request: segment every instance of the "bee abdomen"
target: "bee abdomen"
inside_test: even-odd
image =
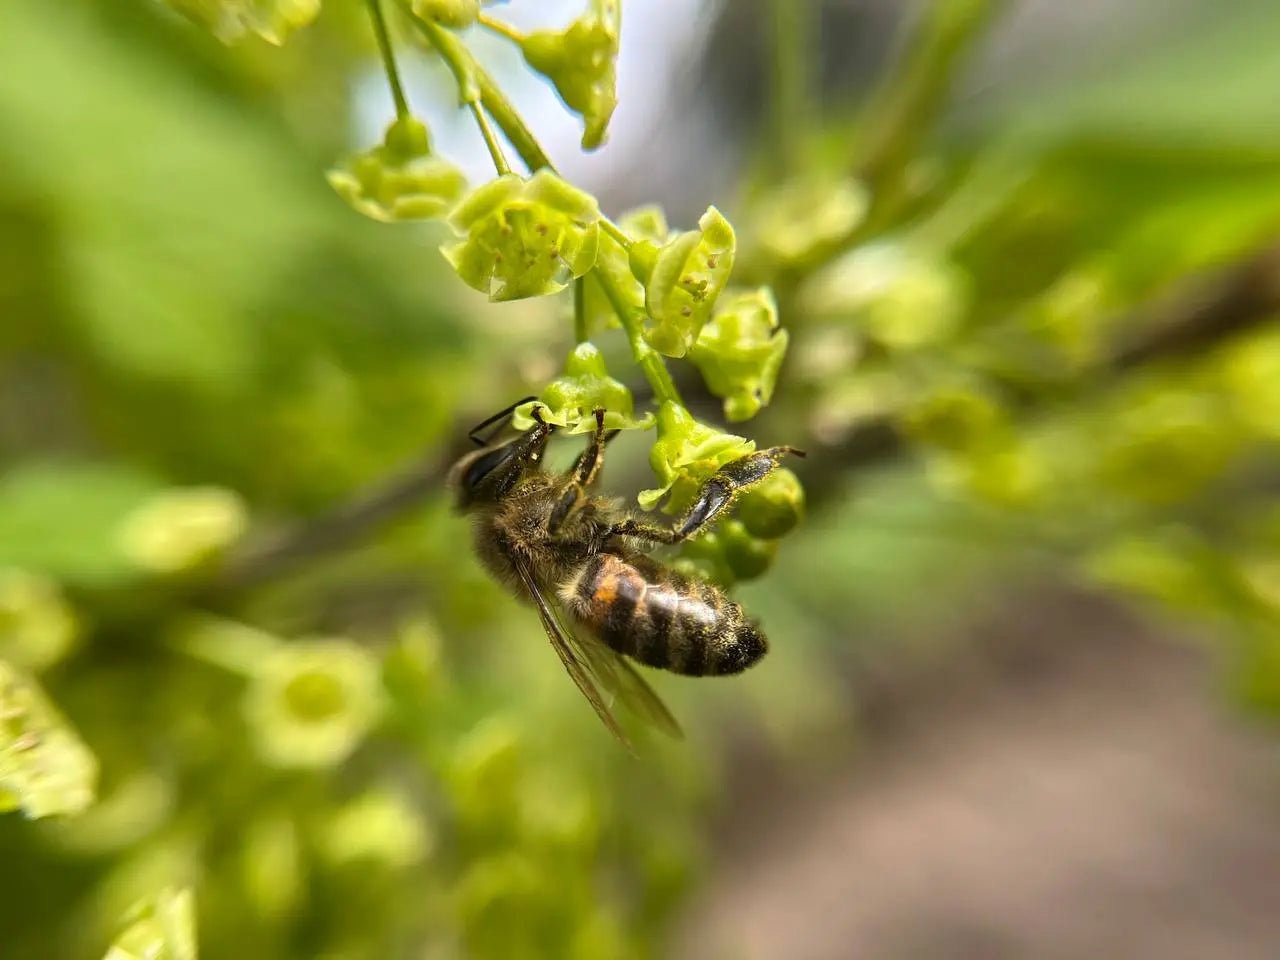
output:
[[[627,560],[612,554],[600,554],[587,561],[565,592],[566,606],[610,647],[647,665],[687,675],[720,675],[740,672],[758,661],[767,650],[767,641],[755,625],[744,618],[741,608],[711,584],[688,579],[642,556]]]

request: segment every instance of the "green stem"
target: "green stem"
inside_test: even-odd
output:
[[[471,101],[468,105],[472,111],[476,123],[482,135],[497,172],[500,176],[511,173],[510,167],[500,144],[497,139],[487,116],[478,101]]]
[[[771,112],[773,142],[771,149],[776,170],[783,176],[793,175],[804,167],[805,135],[813,102],[811,95],[811,30],[814,12],[808,0],[771,0],[773,28]]]
[[[411,115],[394,56],[392,45],[381,5],[381,0],[366,0],[373,28],[394,102],[397,120],[405,120]]]
[[[579,344],[586,342],[589,338],[588,336],[585,301],[585,275],[575,279],[573,294],[573,310],[575,342]]]
[[[517,44],[523,44],[526,37],[512,26],[485,13],[480,13],[477,19],[477,23],[494,33],[499,35]]]
[[[621,292],[606,271],[595,269],[589,274],[595,278],[619,319],[628,338],[634,358],[654,392],[654,397],[658,404],[669,401],[682,406],[684,404],[661,355],[656,352],[644,338],[642,322],[638,313],[626,304]]]
[[[622,246],[624,250],[630,250],[634,241],[617,225],[612,220],[605,216],[601,216],[599,223],[600,228],[604,230],[609,236]]]
[[[452,33],[433,21],[417,16],[407,0],[395,0],[409,19],[436,50],[454,75],[463,101],[469,102],[478,99],[519,155],[522,161],[531,173],[543,168],[554,170],[553,165],[528,127],[491,77],[476,60],[470,50]]]

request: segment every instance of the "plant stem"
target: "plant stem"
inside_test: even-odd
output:
[[[367,6],[395,107],[397,120],[403,120],[411,116],[395,59],[392,45],[381,5],[381,0],[367,0]]]
[[[499,35],[517,44],[523,44],[525,36],[509,24],[495,18],[485,13],[480,13],[477,19],[477,23],[494,33]]]
[[[528,127],[491,77],[476,60],[470,50],[452,33],[433,21],[416,16],[407,0],[395,0],[410,20],[436,50],[454,75],[463,100],[469,102],[477,98],[517,152],[531,174],[542,168],[554,169],[553,165]]]
[[[476,123],[482,135],[497,172],[501,176],[512,172],[501,146],[496,137],[488,118],[479,102],[474,100],[468,104],[472,112]]]
[[[585,275],[575,279],[573,294],[573,310],[575,342],[580,344],[589,340],[587,327],[585,307]]]
[[[621,293],[606,271],[597,269],[591,272],[617,315],[626,333],[634,358],[653,390],[655,399],[659,404],[669,401],[684,406],[683,401],[673,381],[662,357],[645,341],[640,315],[625,303]]]
[[[624,250],[629,250],[633,244],[633,240],[616,224],[612,220],[605,216],[601,216],[599,223],[600,228],[604,230],[609,236],[622,246]]]
[[[773,27],[771,113],[773,142],[771,150],[776,171],[784,177],[793,175],[803,168],[804,141],[812,103],[811,92],[811,28],[815,12],[809,0],[771,0]]]

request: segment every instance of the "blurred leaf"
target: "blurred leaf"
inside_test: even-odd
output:
[[[92,585],[108,585],[133,577],[136,568],[115,545],[120,521],[161,489],[155,481],[141,473],[119,465],[67,464],[31,462],[15,468],[0,478],[0,563],[38,571],[58,579]]]

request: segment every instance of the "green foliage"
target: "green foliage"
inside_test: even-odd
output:
[[[1280,434],[1280,343],[1267,283],[1248,288],[1261,315],[1232,315],[1192,349],[1129,350],[1178,326],[1178,307],[1214,293],[1197,274],[1258,257],[1280,221],[1273,3],[1242,2],[1111,76],[978,112],[961,136],[934,123],[952,68],[999,3],[941,0],[924,13],[899,65],[854,122],[774,104],[792,138],[759,147],[761,175],[690,231],[673,233],[657,206],[609,218],[596,199],[560,176],[457,28],[470,23],[510,39],[583,121],[585,147],[602,143],[614,108],[620,5],[593,1],[568,28],[520,35],[473,2],[399,2],[390,28],[354,4],[169,2],[222,40],[265,37],[228,50],[147,3],[0,4],[0,238],[0,392],[16,415],[0,421],[0,788],[0,859],[9,864],[0,904],[6,958],[114,957],[193,957],[195,902],[205,957],[661,957],[665,927],[698,877],[706,818],[719,800],[717,716],[810,760],[847,746],[849,661],[877,654],[873,617],[928,638],[997,580],[1026,571],[1026,542],[1085,580],[1206,636],[1234,702],[1271,718],[1280,710],[1280,518],[1271,486]],[[608,470],[647,459],[655,479],[639,503],[679,516],[706,478],[762,443],[792,443],[810,452],[742,493],[727,516],[668,560],[685,571],[733,586],[775,642],[766,664],[727,685],[654,681],[696,735],[680,748],[645,742],[641,765],[607,743],[541,639],[536,619],[481,578],[435,474],[398,522],[362,540],[339,536],[316,516],[337,505],[348,523],[404,462],[450,448],[460,424],[525,393],[569,435],[592,431],[596,407],[622,436]],[[415,30],[450,69],[493,154],[495,178],[470,190],[409,109],[394,66],[400,27]],[[327,191],[318,172],[347,149],[334,109],[370,64],[378,40],[396,109],[382,141],[335,163]],[[897,470],[845,476],[874,449],[891,450]]]

